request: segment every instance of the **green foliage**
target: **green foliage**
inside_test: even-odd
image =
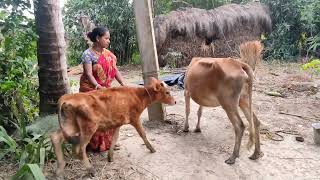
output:
[[[310,53],[315,54],[317,51],[318,50],[320,49],[320,32],[318,35],[309,37],[307,40],[307,43],[309,47],[307,51],[309,52],[307,53],[312,52]]]
[[[25,164],[12,178],[12,180],[23,180],[21,179],[28,180],[44,180],[46,179],[44,175],[41,170],[37,164]]]
[[[186,0],[182,1],[182,0],[180,1],[175,1],[172,3],[173,9],[177,9],[183,7],[194,7],[204,9],[213,9],[222,5],[229,3],[231,3],[231,0]]]
[[[20,136],[16,136],[18,137],[13,138],[7,134],[6,130],[0,125],[0,159],[7,158],[19,162],[19,168],[26,164],[33,163],[39,164],[41,168],[43,167],[46,159],[51,159],[53,156],[52,145],[49,138],[46,135],[46,133],[40,134],[34,133],[30,135],[24,136],[26,137]]]
[[[43,165],[45,158],[51,154],[51,144],[46,136],[37,134],[27,134],[26,130],[26,126],[32,122],[34,118],[38,116],[38,94],[36,45],[37,38],[34,19],[27,18],[24,12],[30,12],[31,5],[29,0],[8,0],[0,2],[0,19],[1,23],[0,48],[0,133],[0,159],[11,159],[19,163],[20,167],[27,163],[35,163]],[[40,174],[33,165],[25,165],[20,172],[25,172],[29,170],[41,178]],[[15,131],[15,137],[9,136]],[[13,179],[18,179],[21,174],[19,174]]]
[[[317,73],[320,73],[320,59],[314,59],[309,62],[303,65],[302,66],[303,70],[309,70],[313,71]]]
[[[287,1],[277,0],[273,1],[269,0],[264,0],[264,3],[268,5],[271,11],[271,16],[273,24],[273,31],[266,41],[267,47],[265,52],[265,56],[269,59],[291,59],[297,55],[298,55],[297,42],[300,36],[301,32],[297,27],[301,26],[299,20],[301,16],[299,10],[301,4],[300,1]]]
[[[136,52],[132,54],[132,64],[137,65],[141,64],[142,62],[140,54],[137,52]]]
[[[178,0],[174,1],[170,0],[154,0],[154,13],[157,15],[162,14],[166,14],[173,10],[176,10],[180,8],[187,7],[191,7],[205,9],[213,9],[222,5],[230,3],[235,3],[240,4],[245,3],[250,1],[248,0]]]
[[[172,9],[172,1],[170,0],[164,0],[158,1],[160,0],[154,0],[154,14],[156,15],[165,14],[169,13]]]
[[[271,34],[267,35],[265,40],[263,40],[265,44],[265,50],[264,55],[266,59],[292,60],[299,56],[320,56],[320,0],[315,0],[261,0],[260,2],[267,5],[269,7],[273,24],[273,30]],[[249,0],[180,0],[174,1],[164,0],[162,1],[155,1],[155,14],[165,14],[172,10],[178,9],[182,7],[195,7],[205,9],[212,9],[224,4],[233,3],[243,4],[251,1]]]
[[[1,28],[0,53],[0,120],[1,118],[0,125],[7,129],[10,133],[14,128],[13,124],[18,124],[20,128],[24,129],[26,124],[32,121],[33,118],[38,115],[38,100],[36,72],[36,41],[37,37],[35,31],[35,25],[34,20],[28,18],[23,15],[23,11],[27,11],[30,7],[30,0],[9,0],[0,2],[1,16],[1,21],[4,22]]]
[[[265,42],[266,46],[265,57],[268,59],[278,59],[289,60],[295,58],[299,56],[312,56],[317,55],[317,53],[320,49],[320,40],[319,36],[320,30],[320,1],[314,0],[295,0],[291,1],[275,0],[263,0],[262,2],[269,6],[271,14],[273,25],[273,31],[267,38]]]
[[[0,160],[4,157],[9,153],[14,153],[16,150],[18,145],[17,144],[13,138],[8,135],[5,129],[1,126],[0,127],[0,146],[2,143],[0,154]]]
[[[104,1],[82,0],[74,0],[72,1],[68,1],[65,7],[65,15],[64,19],[65,29],[67,33],[69,41],[68,56],[68,61],[69,65],[76,65],[80,63],[81,54],[87,47],[82,34],[84,30],[79,20],[81,15],[89,16],[91,20],[93,20],[96,25],[107,26],[110,31],[111,37],[111,43],[109,48],[114,52],[118,59],[118,63],[121,64],[129,63],[131,58],[132,53],[137,51],[137,48],[134,16],[132,4],[127,0],[114,0]]]

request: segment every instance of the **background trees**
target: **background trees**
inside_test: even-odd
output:
[[[64,21],[66,32],[67,38],[69,42],[68,55],[68,61],[69,65],[78,65],[80,62],[81,53],[87,48],[82,35],[83,30],[82,26],[80,22],[80,17],[84,15],[88,16],[93,22],[97,26],[106,26],[110,31],[111,37],[111,41],[110,48],[117,56],[119,64],[126,64],[132,62],[131,59],[133,53],[138,52],[135,31],[133,8],[131,2],[127,0],[110,0],[106,1],[84,0],[70,0],[65,6],[65,12]]]
[[[265,59],[275,59],[289,61],[295,61],[300,57],[311,56],[320,57],[320,15],[316,12],[320,12],[320,1],[314,0],[261,0],[260,2],[269,7],[273,23],[273,29],[272,33],[264,37],[265,49]],[[131,1],[127,0],[110,0],[106,1],[80,0],[70,0],[65,8],[65,16],[64,21],[69,42],[68,61],[70,65],[74,65],[79,64],[79,58],[82,50],[87,47],[82,37],[82,29],[78,18],[82,15],[87,15],[98,25],[107,25],[110,29],[112,38],[111,49],[118,57],[120,64],[134,63],[139,61],[134,24]],[[165,14],[173,10],[185,7],[193,7],[207,9],[211,9],[229,3],[235,3],[244,4],[251,0],[154,0],[154,15]]]
[[[37,86],[38,88],[37,73],[36,42],[37,36],[35,32],[35,24],[34,19],[29,18],[27,15],[31,10],[31,3],[27,0],[9,0],[5,1],[0,1],[0,70],[0,125],[6,128],[11,133],[16,124],[21,125],[31,122],[38,114],[38,97]]]

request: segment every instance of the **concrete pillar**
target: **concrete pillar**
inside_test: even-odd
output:
[[[142,74],[143,74],[144,83],[148,85],[148,77],[154,77],[158,79],[158,75],[159,69],[157,53],[156,49],[154,33],[152,19],[152,13],[150,4],[150,0],[134,0],[134,10],[136,22],[137,35],[140,54],[142,59],[143,70]],[[148,107],[148,112],[149,120],[164,120],[164,114],[165,110],[161,103],[155,103]]]

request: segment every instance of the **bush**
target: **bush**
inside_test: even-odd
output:
[[[34,19],[30,19],[24,16],[22,12],[30,7],[30,2],[27,0],[20,0],[15,3],[8,1],[1,1],[0,5],[1,13],[0,20],[4,22],[1,30],[0,51],[0,120],[1,118],[0,124],[11,133],[16,128],[12,124],[17,124],[24,130],[26,123],[30,123],[38,114],[38,105],[39,99],[37,90],[38,88],[37,71],[36,44],[37,36],[35,30],[35,26]]]
[[[268,36],[265,42],[266,46],[266,50],[264,55],[266,59],[272,59],[291,60],[296,58],[300,56],[315,56],[320,47],[320,17],[319,13],[320,9],[320,1],[314,0],[295,0],[291,1],[275,0],[263,0],[262,2],[269,6],[271,14],[273,25],[273,29],[272,33]]]
[[[37,134],[35,133],[30,135],[24,136],[20,135],[23,133],[19,133],[19,135],[14,138],[7,134],[6,130],[0,125],[0,142],[1,146],[0,150],[0,160],[4,158],[8,159],[12,159],[14,161],[19,162],[19,167],[22,167],[24,164],[35,163],[43,167],[46,159],[51,159],[53,156],[52,146],[49,138],[45,134]]]
[[[320,59],[314,59],[309,62],[303,65],[302,66],[303,70],[311,70],[313,72],[320,73]]]

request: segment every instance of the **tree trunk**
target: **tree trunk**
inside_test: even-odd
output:
[[[69,86],[67,74],[67,66],[66,61],[65,50],[66,44],[64,38],[64,29],[62,21],[62,9],[59,1],[55,0],[38,0],[35,5],[35,13],[36,25],[37,33],[39,37],[37,45],[37,51],[39,71],[38,70],[39,83],[40,105],[40,115],[51,114],[56,112],[56,107],[58,99],[63,95],[69,92]]]

